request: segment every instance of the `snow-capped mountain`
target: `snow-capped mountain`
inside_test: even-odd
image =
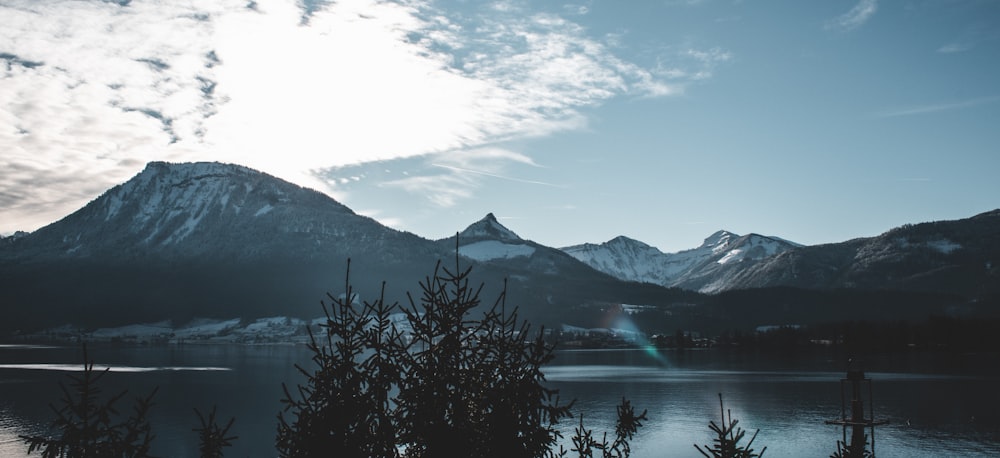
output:
[[[326,195],[239,165],[212,163],[169,164],[155,161],[127,182],[114,187],[69,216],[29,234],[0,242],[0,298],[6,317],[39,318],[38,309],[44,309],[45,320],[63,319],[67,322],[86,323],[101,317],[103,325],[201,317],[315,316],[319,310],[318,300],[328,291],[342,291],[348,262],[351,258],[351,282],[362,291],[378,291],[384,279],[390,299],[401,300],[426,270],[448,253],[434,242],[386,227],[369,218],[358,215]]]
[[[280,258],[309,259],[336,254],[344,256],[377,252],[389,260],[397,256],[381,248],[404,244],[412,249],[424,245],[425,254],[432,254],[422,238],[388,228],[369,218],[357,214],[324,194],[286,182],[243,166],[215,163],[171,164],[154,161],[128,182],[114,187],[75,213],[18,240],[17,256],[85,258],[99,256],[107,259],[151,256],[190,259],[225,256],[229,259]],[[360,243],[366,245],[363,251],[356,250]]]
[[[561,323],[569,311],[598,310],[608,304],[677,305],[685,307],[707,300],[705,296],[664,286],[707,292],[786,286],[808,289],[852,288],[858,290],[934,291],[988,304],[1000,291],[1000,209],[963,220],[902,226],[877,237],[804,248],[778,238],[718,231],[697,248],[669,254],[622,236],[600,245],[584,245],[557,250],[518,236],[490,214],[466,228],[455,238],[433,241],[385,227],[326,196],[242,166],[213,163],[173,164],[154,162],[129,181],[111,189],[76,212],[37,231],[0,237],[0,331],[65,324],[108,326],[169,320],[179,323],[195,317],[252,320],[265,317],[316,317],[324,292],[343,293],[349,258],[351,283],[366,299],[379,294],[384,280],[386,300],[404,303],[439,260],[448,268],[475,265],[473,281],[487,284],[483,299],[488,301],[506,285],[508,298],[528,316]]]
[[[326,195],[239,165],[212,163],[173,164],[154,161],[129,181],[114,187],[69,216],[27,235],[22,233],[0,240],[0,328],[65,324],[110,326],[167,320],[179,322],[196,317],[228,319],[235,317],[250,319],[272,316],[313,317],[322,312],[318,303],[326,292],[343,292],[349,258],[351,285],[367,299],[377,295],[385,281],[386,301],[404,303],[439,260],[455,260],[455,240],[433,241],[389,228],[356,213]],[[524,240],[489,215],[460,233],[462,268],[477,263],[473,275],[488,286],[484,300],[508,284],[509,297],[515,297],[525,316],[553,313],[546,310],[595,301],[637,303],[636,291],[668,302],[670,291],[635,287],[595,270],[560,251]]]
[[[901,226],[875,237],[854,239],[846,242],[804,247],[782,253],[750,266],[731,278],[729,288],[756,288],[778,286],[789,286],[816,289],[845,288],[871,290],[929,291],[955,294],[971,298],[1000,294],[1000,209],[959,220],[933,222]]]
[[[464,257],[478,261],[490,261],[502,258],[530,257],[535,252],[536,248],[521,238],[516,234],[498,222],[493,214],[489,213],[482,219],[474,223],[458,234],[459,245],[459,253]]]
[[[751,234],[743,236],[722,230],[708,236],[699,247],[675,253],[665,253],[644,243],[622,236],[601,244],[585,244],[562,248],[565,252],[599,270],[624,280],[652,283],[669,287],[677,287],[705,292],[714,292],[727,289],[727,280],[733,273],[770,256],[795,248],[799,245],[778,238]]]
[[[494,214],[490,213],[457,234],[459,255],[471,260],[496,266],[501,265],[512,271],[528,271],[549,275],[564,275],[574,272],[578,275],[584,275],[594,277],[609,277],[589,267],[563,252],[522,238],[499,222]],[[455,247],[455,236],[437,241],[441,247]]]
[[[641,284],[621,280],[593,268],[558,249],[545,246],[523,238],[499,222],[492,212],[457,234],[459,254],[465,259],[476,262],[479,271],[478,278],[491,285],[507,285],[509,297],[517,298],[516,303],[542,304],[548,312],[566,309],[563,307],[596,302],[646,304],[654,303],[663,304],[675,302],[680,295],[657,285]],[[454,249],[456,245],[455,236],[437,241],[441,247]]]

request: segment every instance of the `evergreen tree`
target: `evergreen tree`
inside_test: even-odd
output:
[[[122,419],[115,405],[128,393],[123,391],[106,399],[102,399],[101,379],[111,370],[95,371],[84,344],[83,349],[84,366],[81,375],[68,375],[71,380],[68,387],[60,381],[60,387],[64,395],[61,407],[50,406],[55,414],[52,427],[60,433],[57,437],[35,436],[19,436],[28,446],[28,455],[39,450],[44,458],[135,458],[148,456],[153,436],[147,415],[153,404],[155,389],[147,396],[136,398],[130,415]]]
[[[384,296],[371,303],[355,304],[348,274],[343,297],[329,296],[332,306],[322,305],[327,315],[319,337],[309,333],[314,370],[297,367],[307,380],[294,394],[285,386],[284,411],[279,414],[277,446],[282,457],[326,456],[332,451],[347,457],[399,456],[401,452],[409,458],[451,456],[476,457],[537,457],[555,455],[552,449],[561,434],[555,427],[559,420],[569,416],[570,405],[561,405],[557,391],[544,386],[542,366],[552,360],[553,347],[544,341],[542,330],[534,334],[528,324],[518,319],[516,308],[507,312],[506,289],[478,320],[470,316],[479,308],[482,285],[474,289],[469,285],[470,267],[460,271],[457,253],[455,271],[438,266],[420,285],[423,294],[418,302],[411,297],[409,307],[385,304]],[[406,326],[394,326],[393,317],[405,317]],[[412,334],[401,336],[400,327],[412,329]]]
[[[402,371],[408,375],[400,383],[399,402],[400,439],[408,457],[464,456],[473,457],[506,456],[535,457],[549,455],[560,435],[555,426],[561,418],[568,417],[570,405],[560,405],[557,391],[545,387],[541,367],[552,359],[553,347],[544,341],[542,330],[532,337],[530,326],[518,320],[516,308],[509,313],[506,309],[506,287],[481,320],[471,320],[469,316],[480,304],[479,296],[482,286],[474,289],[469,284],[470,268],[460,270],[457,255],[455,271],[437,265],[434,275],[421,282],[422,296],[419,303],[410,298],[410,307],[404,310],[413,331],[413,339],[407,351],[400,354]]]
[[[759,432],[759,428],[754,434],[746,445],[739,445],[746,433],[738,424],[738,420],[733,420],[729,410],[727,419],[727,411],[724,409],[721,392],[719,396],[720,401],[721,427],[710,420],[709,428],[716,434],[712,448],[705,444],[704,450],[695,443],[694,447],[706,458],[760,458],[768,447],[764,447],[759,453],[755,453],[751,446]]]
[[[399,367],[396,361],[401,345],[398,332],[390,321],[390,315],[397,305],[386,306],[383,293],[377,301],[357,305],[349,279],[350,261],[344,295],[338,298],[328,294],[331,304],[321,303],[327,319],[320,326],[323,334],[317,338],[309,328],[310,342],[307,347],[313,352],[314,371],[308,371],[300,366],[295,366],[307,379],[306,386],[298,386],[296,397],[283,384],[285,411],[278,414],[277,448],[281,457],[326,456],[336,449],[338,456],[363,458],[398,456],[395,440],[394,412],[389,393],[399,378]],[[294,416],[291,422],[284,417],[288,411]]]
[[[238,436],[227,436],[236,418],[231,418],[224,427],[218,424],[215,419],[216,413],[216,406],[214,406],[206,418],[198,409],[194,409],[200,423],[200,427],[192,429],[199,434],[199,456],[202,458],[223,458],[223,449],[232,445],[232,441],[238,439]]]

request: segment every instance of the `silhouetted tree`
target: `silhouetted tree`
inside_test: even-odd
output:
[[[216,406],[213,406],[207,417],[203,416],[201,412],[196,408],[194,410],[199,419],[200,427],[192,429],[199,435],[199,456],[202,458],[223,458],[223,449],[232,445],[232,441],[238,439],[238,436],[227,436],[236,418],[231,418],[224,427],[220,425],[216,422]]]
[[[868,438],[866,434],[864,443],[858,444],[846,444],[840,440],[837,441],[837,450],[829,458],[874,458],[874,453],[867,449]]]
[[[386,306],[383,293],[376,302],[365,302],[359,306],[354,303],[355,295],[349,281],[350,265],[349,260],[344,296],[337,297],[327,294],[332,304],[321,303],[327,318],[320,326],[323,334],[317,338],[309,328],[310,342],[307,347],[313,352],[314,371],[295,366],[306,378],[306,386],[299,385],[295,397],[283,383],[285,409],[278,416],[277,448],[281,457],[325,456],[335,449],[342,457],[398,456],[393,409],[389,393],[399,380],[398,354],[402,349],[399,333],[389,320],[396,304]],[[284,412],[291,412],[293,418],[290,423],[285,417]]]
[[[765,446],[759,454],[754,452],[751,446],[759,432],[759,428],[745,446],[738,443],[745,437],[745,431],[738,426],[738,420],[732,420],[731,411],[726,411],[723,405],[722,397],[719,393],[721,419],[722,425],[720,426],[711,421],[709,426],[716,436],[712,447],[706,445],[704,450],[695,443],[694,447],[706,458],[750,458],[761,457],[766,450]]]
[[[83,349],[84,366],[81,375],[68,375],[71,380],[68,387],[60,381],[60,387],[64,395],[60,409],[50,405],[56,416],[51,426],[59,432],[58,437],[33,436],[19,436],[28,446],[28,455],[39,450],[44,458],[120,458],[147,457],[153,437],[147,417],[156,389],[147,396],[136,398],[131,415],[122,419],[114,405],[127,394],[127,390],[102,400],[102,390],[99,383],[111,368],[96,373],[84,344]]]
[[[479,295],[483,285],[474,289],[468,284],[471,267],[461,270],[457,254],[454,271],[437,264],[433,275],[420,283],[422,294],[419,303],[410,296],[410,306],[403,310],[414,333],[408,349],[400,354],[401,371],[408,375],[401,380],[397,400],[401,444],[409,457],[463,456],[474,457],[508,456],[537,457],[550,455],[560,433],[554,428],[561,418],[568,417],[570,405],[560,405],[557,391],[546,387],[541,367],[552,360],[553,347],[545,342],[542,330],[533,336],[529,324],[517,319],[517,309],[506,311],[506,288],[480,320],[470,319],[470,313],[480,305]]]
[[[639,428],[643,426],[641,422],[647,419],[645,409],[642,414],[636,415],[634,409],[628,400],[623,398],[621,404],[617,407],[616,438],[611,444],[607,440],[607,433],[604,433],[600,442],[595,439],[592,431],[584,427],[582,415],[571,439],[572,447],[571,451],[576,453],[579,458],[593,458],[596,451],[601,451],[601,458],[626,458],[630,456],[631,450],[629,443]]]
[[[297,368],[306,378],[305,385],[299,385],[295,395],[285,386],[284,411],[279,414],[277,445],[281,456],[325,456],[335,449],[339,456],[356,457],[386,456],[427,457],[452,456],[475,457],[532,457],[555,456],[554,447],[561,434],[555,427],[560,419],[569,417],[570,405],[561,404],[556,390],[545,387],[542,366],[553,360],[553,347],[543,339],[544,330],[534,333],[528,323],[518,319],[517,309],[506,308],[506,288],[478,320],[470,316],[479,309],[482,286],[471,288],[469,278],[471,268],[461,269],[457,252],[454,271],[437,264],[432,275],[420,282],[421,294],[419,301],[409,296],[409,306],[386,305],[383,297],[372,303],[355,304],[348,272],[344,296],[330,297],[331,305],[322,304],[328,318],[321,324],[322,336],[309,335],[315,369]],[[622,433],[629,438],[643,416],[635,416],[629,405]],[[413,330],[404,337],[400,329]],[[624,442],[617,448],[628,449]]]

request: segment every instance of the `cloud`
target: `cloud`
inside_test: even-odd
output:
[[[947,54],[964,52],[969,50],[973,48],[973,45],[970,43],[964,43],[956,42],[954,43],[946,44],[937,49],[937,52]]]
[[[969,51],[984,43],[996,41],[1000,38],[1000,31],[998,31],[998,22],[994,19],[987,19],[985,22],[973,24],[965,27],[957,37],[949,43],[944,44],[937,49],[937,53],[948,54],[960,53]],[[988,14],[982,15],[987,18],[993,18]]]
[[[861,26],[867,22],[873,17],[877,10],[877,0],[859,0],[861,1],[846,13],[827,22],[826,27],[828,30],[851,31]]]
[[[665,0],[664,4],[668,6],[694,6],[706,3],[706,0]]]
[[[577,4],[569,3],[563,5],[563,9],[567,14],[576,15],[584,15],[588,14],[590,10],[590,6],[588,1],[588,4]]]
[[[399,189],[418,196],[438,207],[446,208],[455,206],[460,201],[472,197],[474,191],[484,185],[483,179],[493,179],[547,187],[563,187],[557,184],[511,176],[508,171],[512,163],[537,168],[541,167],[529,157],[510,150],[494,147],[485,147],[464,151],[460,154],[449,152],[430,155],[421,159],[420,164],[408,166],[404,178],[391,178],[378,180],[376,186]]]
[[[619,96],[661,97],[680,91],[661,74],[618,57],[599,39],[591,38],[582,26],[555,14],[531,12],[514,3],[499,3],[453,14],[430,3],[347,0],[303,9],[295,0],[260,0],[249,6],[245,0],[131,2],[6,0],[0,7],[0,144],[0,211],[1,231],[33,229],[71,211],[108,188],[135,175],[148,160],[214,160],[244,164],[308,186],[331,190],[321,171],[348,165],[448,153],[485,160],[484,146],[582,128],[588,124],[582,110]],[[503,170],[447,163],[455,170],[438,169],[436,178],[465,188],[437,194],[444,205],[469,195],[479,182],[461,168],[506,176]],[[435,186],[420,176],[396,184],[414,190]],[[509,153],[500,163],[525,161]]]
[[[547,182],[517,178],[498,174],[480,170],[476,170],[464,168],[443,164],[434,164],[435,166],[447,169],[455,172],[467,174],[472,174],[494,178],[509,181],[527,184],[531,184],[552,187],[564,187],[559,185]]]
[[[996,102],[1000,101],[1000,96],[989,96],[976,98],[958,102],[925,105],[874,113],[871,117],[878,118],[887,118],[927,114],[944,111],[948,111],[967,108]]]
[[[730,51],[717,47],[702,49],[690,44],[680,46],[670,47],[661,51],[655,67],[652,71],[656,76],[672,83],[671,89],[681,93],[686,85],[711,78],[717,67],[734,59],[734,55]]]

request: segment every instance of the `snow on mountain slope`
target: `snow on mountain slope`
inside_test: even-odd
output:
[[[620,236],[600,245],[592,244],[585,244],[562,248],[566,253],[598,270],[609,274],[619,279],[657,284],[661,284],[663,280],[676,273],[678,267],[665,264],[666,255],[659,250],[642,242],[624,236]]]
[[[210,162],[173,164],[152,161],[137,175],[128,181],[112,188],[80,210],[25,237],[20,252],[27,257],[38,255],[84,257],[98,256],[112,258],[154,253],[173,258],[231,257],[240,258],[278,255],[291,258],[312,258],[342,253],[361,242],[384,246],[400,243],[416,246],[432,246],[430,241],[385,227],[371,219],[360,215],[322,193],[287,182],[243,166]],[[388,254],[398,257],[398,250],[386,250]]]
[[[469,226],[459,234],[459,240],[463,243],[470,241],[477,241],[486,239],[517,243],[522,243],[525,241],[512,231],[499,223],[493,213],[488,213],[485,217]]]
[[[535,248],[531,246],[523,244],[508,244],[493,240],[486,240],[460,246],[458,254],[477,261],[487,261],[502,258],[528,257],[534,253]]]
[[[637,281],[709,292],[725,289],[729,271],[733,270],[796,247],[797,245],[781,239],[751,234],[743,236],[722,230],[711,235],[697,248],[668,254],[646,244],[626,237],[619,237],[599,245],[587,244],[562,248],[565,252],[599,270],[624,280]]]
[[[779,286],[810,288],[847,288],[945,292],[975,297],[981,295],[997,294],[1000,289],[1000,271],[994,267],[1000,256],[1000,210],[995,210],[964,219],[904,225],[874,237],[854,239],[844,242],[804,247],[769,258],[742,271],[731,279],[730,288],[757,288]]]
[[[458,234],[459,248],[459,255],[478,261],[490,261],[498,259],[508,259],[522,257],[529,257],[535,252],[536,248],[524,240],[515,233],[498,222],[493,213],[489,213],[485,217],[469,226]],[[453,244],[453,237],[445,240],[452,240]]]

